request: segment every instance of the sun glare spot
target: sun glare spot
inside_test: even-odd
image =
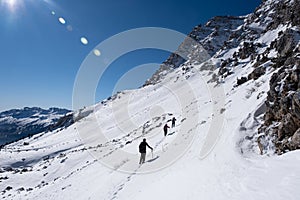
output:
[[[83,37],[80,38],[82,39],[80,39],[82,44],[87,45],[88,43],[88,42],[87,38]]]
[[[61,24],[65,24],[66,22],[64,18],[63,17],[59,17],[58,19]]]
[[[9,10],[13,12],[14,11],[16,10],[18,6],[20,6],[21,3],[22,5],[22,1],[20,0],[4,0],[0,1],[2,5],[6,6],[6,8],[7,6]]]
[[[51,14],[54,15],[56,14],[55,11],[52,11]]]
[[[16,0],[6,0],[7,4],[11,7],[14,7],[16,3]]]

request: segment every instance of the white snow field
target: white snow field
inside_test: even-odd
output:
[[[289,152],[281,156],[273,155],[271,150],[260,156],[257,144],[246,139],[256,132],[263,114],[262,109],[267,93],[269,80],[273,72],[269,67],[267,74],[254,81],[249,81],[239,87],[235,86],[237,78],[249,73],[252,69],[251,62],[242,68],[237,67],[234,75],[228,77],[220,84],[213,83],[207,84],[209,71],[200,71],[201,65],[191,65],[191,70],[182,76],[182,69],[177,69],[167,75],[161,84],[119,93],[114,100],[106,101],[80,111],[77,116],[86,116],[64,130],[47,133],[42,133],[7,146],[0,151],[0,182],[1,199],[102,199],[138,199],[175,199],[201,199],[218,200],[223,199],[264,200],[268,199],[279,200],[286,199],[295,200],[300,198],[300,151]],[[138,165],[139,159],[138,146],[144,137],[154,149],[153,154],[147,149],[146,163]],[[166,122],[170,127],[172,116],[177,119],[175,128],[170,128],[168,136],[164,137],[162,127]],[[22,144],[28,142],[27,147]]]
[[[88,199],[95,200],[155,200],[160,199],[187,200],[269,200],[296,200],[300,199],[300,151],[292,151],[279,156],[275,154],[270,137],[264,141],[265,148],[262,156],[256,141],[259,136],[258,129],[262,123],[270,78],[276,71],[272,66],[272,59],[258,64],[266,70],[266,73],[255,80],[249,80],[241,85],[236,84],[238,78],[247,77],[255,69],[256,59],[263,54],[268,58],[277,58],[278,51],[270,44],[279,38],[279,33],[294,28],[289,23],[280,25],[272,30],[267,30],[273,19],[271,14],[277,11],[274,6],[281,1],[275,0],[267,0],[253,14],[240,18],[217,17],[209,23],[217,23],[194,31],[200,42],[207,46],[212,56],[206,63],[196,64],[197,57],[202,57],[195,45],[188,56],[189,60],[180,67],[169,72],[165,71],[161,74],[168,74],[158,84],[121,92],[111,98],[90,107],[79,110],[76,115],[76,122],[68,128],[46,133],[41,133],[6,146],[0,150],[0,198],[14,200],[84,200]],[[231,57],[229,69],[231,74],[224,78],[217,76],[212,80],[212,75],[218,73],[218,69],[209,71],[210,66],[219,66]],[[245,48],[244,42],[259,44],[255,50],[258,56],[245,55],[245,60],[233,56]],[[138,147],[143,138],[154,148],[153,153],[148,149],[145,163],[140,165]],[[170,121],[174,116],[177,120],[175,128],[170,128],[166,138],[163,133],[164,124],[172,125]],[[225,39],[230,36],[233,27],[233,38]],[[290,4],[295,1],[285,1]],[[190,47],[188,42],[186,48]]]

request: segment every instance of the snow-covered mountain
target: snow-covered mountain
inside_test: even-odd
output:
[[[255,199],[259,200],[272,199],[298,199],[300,194],[300,161],[299,140],[299,77],[300,17],[298,0],[266,0],[254,13],[240,17],[215,17],[203,26],[197,26],[179,48],[146,83],[143,88],[121,92],[109,99],[75,113],[75,123],[64,130],[38,134],[33,138],[28,138],[9,145],[0,151],[0,190],[3,199],[178,199]],[[139,165],[138,144],[146,137],[149,145],[153,147],[153,153],[148,150],[145,164]],[[177,119],[175,127],[169,129],[168,135],[164,137],[162,127],[174,117]],[[195,45],[194,40],[202,45]],[[203,55],[203,47],[207,51]]]
[[[45,131],[53,130],[54,126],[58,122],[60,118],[64,117],[64,116],[72,111],[66,109],[56,108],[43,109],[38,107],[34,107],[30,108],[26,107],[22,109],[14,109],[6,111],[0,113],[0,145],[7,143],[38,133]]]
[[[250,64],[252,65],[251,72],[245,70],[243,75],[237,78],[236,86],[252,80],[256,80],[267,73],[267,69],[270,67],[277,70],[270,81],[270,89],[265,103],[266,109],[263,125],[259,129],[259,134],[254,133],[250,137],[259,142],[265,148],[269,148],[268,141],[273,140],[275,151],[279,154],[292,150],[300,148],[300,102],[299,98],[300,78],[300,14],[299,16],[300,5],[300,1],[281,1],[269,0],[264,2],[261,6],[257,8],[255,12],[247,16],[235,17],[229,16],[219,17],[215,17],[208,22],[203,26],[200,25],[196,26],[189,36],[178,49],[177,52],[186,52],[185,59],[178,54],[174,53],[162,64],[160,68],[145,84],[146,85],[159,83],[169,72],[181,66],[183,72],[187,71],[191,69],[191,65],[201,63],[203,59],[200,53],[202,46],[212,58],[201,67],[208,70],[211,66],[219,68],[218,72],[212,73],[212,80],[219,82],[229,76],[236,76],[236,71]],[[200,49],[195,48],[193,43],[190,38],[202,45]]]

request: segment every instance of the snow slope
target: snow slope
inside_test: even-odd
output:
[[[243,70],[236,71],[236,75],[227,77],[224,83],[220,84],[217,88],[223,88],[225,97],[224,108],[221,113],[220,107],[216,107],[211,94],[215,90],[209,90],[210,86],[206,81],[208,71],[200,71],[201,65],[196,65],[184,76],[179,76],[182,72],[178,69],[168,75],[161,85],[149,86],[136,90],[121,92],[114,101],[107,101],[85,109],[85,112],[90,114],[66,129],[59,132],[43,133],[8,146],[0,152],[1,178],[0,190],[2,199],[143,199],[279,199],[298,199],[300,180],[300,152],[296,151],[280,156],[265,155],[260,157],[258,147],[250,148],[244,140],[244,136],[247,132],[256,130],[254,120],[260,120],[261,114],[259,110],[268,90],[268,81],[274,70],[269,70],[267,75],[238,87],[232,87],[236,81],[236,77],[242,76],[252,66],[248,64]],[[224,117],[219,129],[217,142],[212,151],[208,151],[207,156],[200,156],[205,142],[210,138],[209,131],[215,117]],[[146,163],[140,166],[139,162],[138,145],[144,136],[154,149],[153,155],[148,151]],[[178,119],[176,128],[171,128],[167,137],[163,137],[162,126],[174,116]],[[29,142],[31,146],[23,146],[24,141]]]

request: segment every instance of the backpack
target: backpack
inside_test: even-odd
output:
[[[139,152],[142,153],[143,149],[143,147],[142,142],[139,146]]]

